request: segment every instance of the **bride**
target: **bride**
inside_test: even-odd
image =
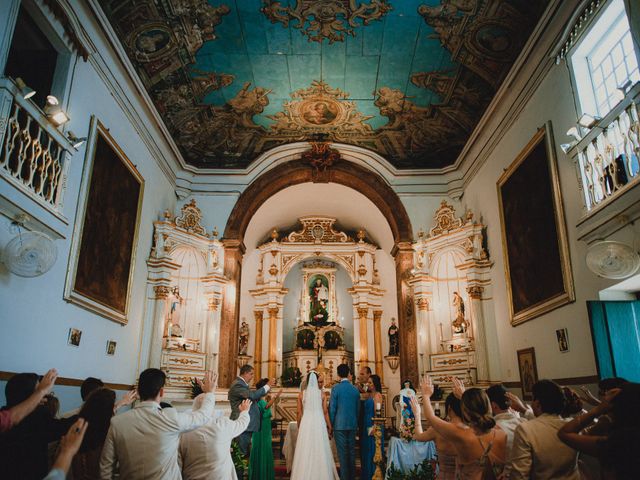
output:
[[[302,418],[298,422],[299,428],[290,480],[339,480],[331,449],[328,432],[331,428],[328,418],[326,401],[318,385],[317,373],[312,371],[308,374],[306,384],[303,388],[302,397],[302,406],[299,401],[298,417],[302,413]]]

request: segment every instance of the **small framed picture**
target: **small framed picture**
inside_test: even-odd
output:
[[[524,400],[533,400],[532,390],[533,386],[538,380],[538,377],[534,347],[518,350],[517,353],[518,365],[523,395]]]
[[[112,340],[108,340],[106,348],[106,352],[108,356],[109,355],[113,356],[115,353],[117,342]]]
[[[568,338],[568,333],[566,328],[561,328],[563,329],[557,329],[556,332],[557,339],[559,351],[564,353],[569,351]]]
[[[70,328],[68,338],[68,344],[77,347],[80,345],[81,338],[82,332],[81,330],[74,328]]]

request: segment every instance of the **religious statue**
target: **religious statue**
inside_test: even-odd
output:
[[[316,278],[314,285],[310,287],[309,296],[310,294],[310,322],[315,325],[324,325],[328,323],[328,312],[327,308],[329,300],[329,292],[327,287],[323,282],[321,278]]]
[[[388,330],[389,344],[389,356],[399,356],[399,330],[396,324],[395,318],[392,318],[391,325]]]
[[[247,355],[247,352],[249,340],[249,327],[247,323],[243,320],[239,330],[239,340],[238,355]]]
[[[465,307],[464,302],[462,298],[457,292],[453,292],[453,300],[452,304],[456,309],[456,319],[452,322],[453,330],[454,334],[461,334],[467,331],[467,323],[465,319]]]

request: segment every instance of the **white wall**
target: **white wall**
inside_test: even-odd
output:
[[[131,110],[115,101],[113,91],[105,84],[106,80],[97,70],[93,62],[85,62],[80,59],[75,67],[67,105],[71,120],[65,128],[86,137],[93,114],[109,129],[111,135],[143,176],[145,184],[135,262],[133,269],[128,324],[123,326],[63,300],[66,273],[69,261],[71,234],[78,204],[83,200],[78,198],[85,159],[85,144],[67,160],[70,164],[64,203],[64,214],[70,223],[66,238],[55,241],[58,251],[57,261],[49,272],[37,278],[22,278],[11,274],[0,263],[0,329],[0,370],[13,372],[32,371],[42,373],[55,366],[62,377],[81,379],[90,376],[100,377],[106,382],[132,384],[136,379],[140,356],[144,369],[148,346],[141,351],[147,270],[145,262],[152,244],[152,224],[164,209],[175,209],[175,197],[171,181],[161,170],[148,147],[141,139],[131,119]],[[90,19],[85,19],[84,26],[88,30],[101,54],[108,57],[110,50]],[[0,249],[14,236],[9,230],[10,219],[0,216]],[[83,331],[80,347],[67,346],[67,336],[71,326]],[[136,102],[137,95],[124,78],[120,77],[119,87]],[[116,340],[117,348],[114,356],[106,356],[106,344],[108,340]],[[117,78],[120,74],[120,65],[111,58],[111,70]],[[74,395],[65,395],[63,410],[75,407],[70,402]],[[0,195],[11,187],[0,179]],[[32,200],[24,195],[22,202],[27,206]]]
[[[575,226],[582,214],[582,198],[573,164],[559,148],[559,144],[568,141],[564,133],[576,123],[576,115],[567,67],[563,64],[554,66],[509,130],[500,140],[489,158],[464,191],[463,204],[479,215],[487,226],[489,255],[495,263],[492,270],[493,295],[495,308],[495,324],[487,326],[492,380],[518,381],[519,377],[516,360],[516,350],[533,346],[535,348],[539,378],[562,378],[595,375],[596,371],[586,306],[586,300],[598,300],[598,291],[608,284],[587,270],[585,262],[586,244],[577,241]],[[551,120],[555,139],[559,174],[567,226],[573,276],[577,301],[516,327],[510,326],[496,183],[498,179],[536,132],[547,120]],[[570,352],[559,353],[554,330],[564,327],[568,329]]]

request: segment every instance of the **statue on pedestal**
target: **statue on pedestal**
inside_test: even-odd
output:
[[[239,329],[239,340],[238,355],[247,355],[247,352],[249,340],[249,327],[244,318]]]
[[[395,318],[392,318],[392,323],[388,330],[389,344],[389,356],[399,356],[399,330],[396,324]]]
[[[453,300],[452,304],[456,309],[456,317],[452,323],[453,330],[454,334],[461,334],[466,332],[467,328],[467,323],[465,319],[465,307],[464,302],[462,298],[457,292],[453,292]]]

